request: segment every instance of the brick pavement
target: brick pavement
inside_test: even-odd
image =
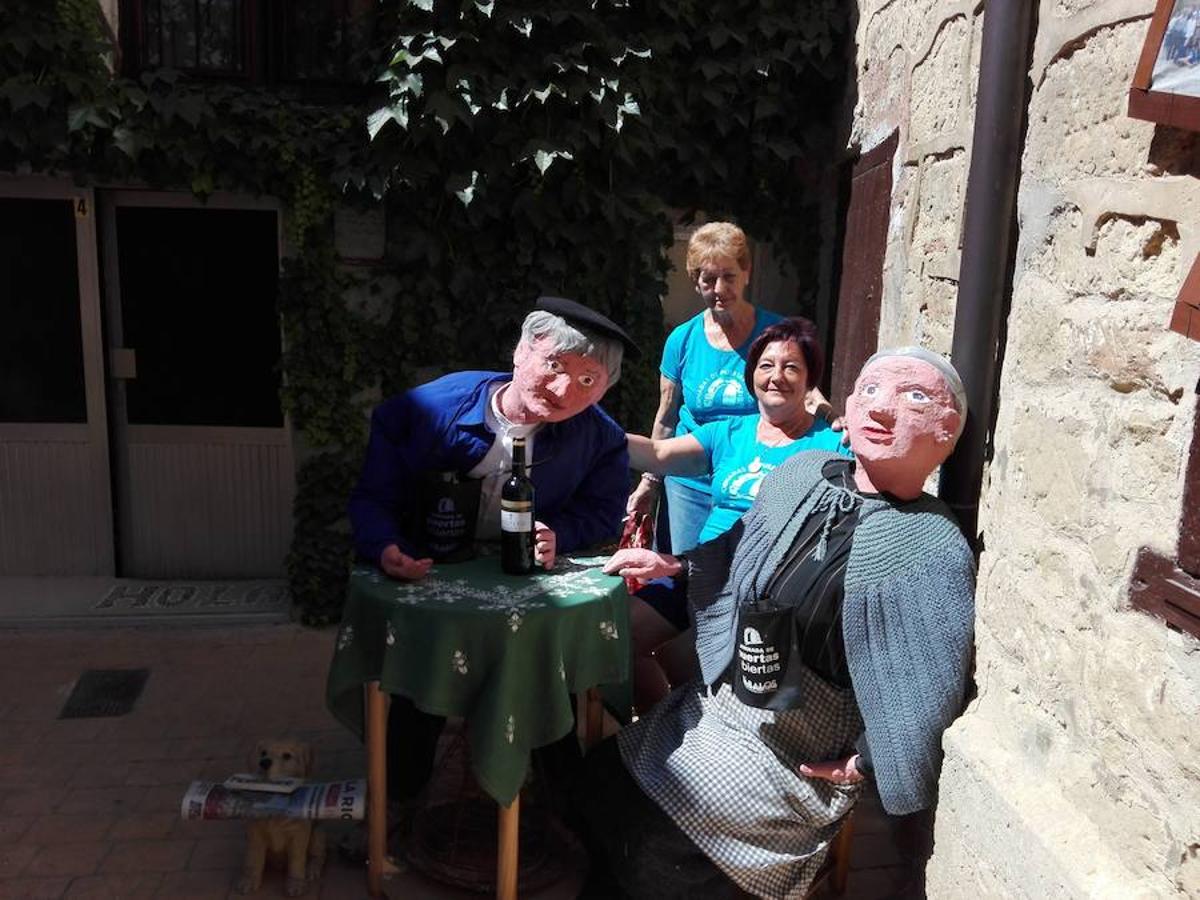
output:
[[[243,847],[241,822],[181,822],[178,813],[182,793],[191,779],[218,778],[246,769],[245,756],[257,738],[285,734],[306,738],[316,747],[318,778],[354,777],[366,771],[359,742],[337,724],[324,708],[324,679],[335,633],[290,625],[186,626],[179,625],[61,630],[28,628],[0,631],[0,900],[43,898],[231,898]],[[866,803],[858,819],[848,897],[857,900],[891,897],[903,872],[888,825],[875,803]],[[148,667],[152,673],[132,713],[114,718],[59,720],[57,715],[83,669]],[[332,854],[321,885],[307,896],[328,900],[365,897],[363,873]],[[475,896],[433,884],[411,872],[391,882],[388,893],[416,900]],[[539,893],[542,900],[573,897],[580,881],[577,876]],[[283,896],[282,872],[271,870],[257,897]]]

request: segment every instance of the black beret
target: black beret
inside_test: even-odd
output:
[[[573,300],[557,297],[543,296],[538,298],[535,305],[536,309],[555,314],[581,328],[618,340],[625,345],[626,353],[635,359],[641,355],[640,349],[623,329],[607,317]]]

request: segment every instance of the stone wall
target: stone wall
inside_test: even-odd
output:
[[[1045,0],[1040,4],[1018,207],[1020,233],[1001,377],[994,457],[985,475],[980,522],[983,539],[977,602],[977,700],[948,734],[934,855],[928,871],[930,897],[1145,897],[1200,893],[1200,643],[1130,608],[1126,597],[1134,556],[1143,544],[1173,556],[1200,369],[1200,346],[1166,330],[1174,297],[1200,247],[1200,184],[1195,163],[1200,138],[1125,117],[1126,95],[1154,3],[1150,0]],[[951,343],[983,9],[955,0],[870,0],[859,7],[853,141],[868,149],[899,128],[879,344],[916,342],[947,353]]]

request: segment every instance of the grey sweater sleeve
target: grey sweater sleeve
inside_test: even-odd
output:
[[[870,762],[884,807],[890,814],[901,815],[925,808],[934,803],[941,762],[941,740],[944,730],[961,713],[973,643],[973,556],[957,531],[940,536],[922,535],[927,551],[921,559],[914,558],[885,580],[847,590],[843,614],[843,632],[856,700],[866,727],[864,744],[869,745]],[[892,554],[900,549],[892,543]]]

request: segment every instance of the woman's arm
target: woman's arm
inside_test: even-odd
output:
[[[673,437],[678,423],[683,394],[682,385],[660,374],[660,401],[651,431],[651,440],[665,440]],[[632,515],[639,513],[649,514],[654,507],[661,487],[661,478],[645,469],[646,473],[630,495],[626,507],[627,514]]]
[[[704,475],[710,468],[708,455],[701,443],[692,435],[662,439],[651,439],[641,435],[628,434],[627,439],[631,468],[659,475]]]
[[[668,378],[660,375],[660,402],[657,410],[651,432],[651,438],[656,439],[663,439],[673,437],[679,420],[679,414],[682,404],[682,386]]]

